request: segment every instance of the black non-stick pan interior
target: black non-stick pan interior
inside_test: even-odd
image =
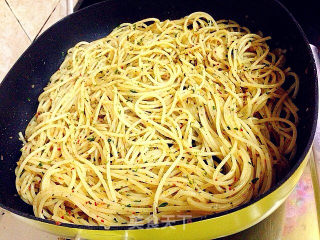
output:
[[[32,207],[24,203],[16,193],[14,169],[21,153],[20,149],[22,145],[18,138],[18,132],[23,132],[27,124],[35,113],[38,104],[37,98],[47,84],[51,75],[58,69],[64,58],[66,51],[80,41],[91,41],[105,36],[115,27],[124,22],[132,22],[149,17],[156,17],[162,20],[167,19],[177,19],[196,11],[206,11],[216,19],[230,19],[238,21],[241,25],[249,27],[253,32],[260,30],[266,35],[271,35],[272,39],[269,43],[273,48],[280,47],[287,50],[287,64],[301,77],[299,94],[295,102],[299,109],[300,122],[298,128],[297,155],[291,162],[291,171],[271,191],[284,181],[295,169],[305,156],[307,151],[310,147],[313,138],[316,121],[317,107],[317,84],[313,59],[306,39],[300,28],[289,13],[277,2],[272,0],[178,0],[143,0],[137,1],[119,0],[100,3],[75,13],[56,24],[44,33],[33,43],[16,63],[5,78],[0,87],[0,155],[2,155],[0,162],[0,206],[4,207],[19,214],[32,218]]]

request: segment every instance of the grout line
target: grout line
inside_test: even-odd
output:
[[[5,2],[14,16],[18,22],[20,26],[30,41],[32,42],[31,38],[30,37],[27,32],[26,32],[24,28],[19,20],[11,7],[7,1],[8,0],[5,0]]]
[[[42,30],[52,15],[58,6],[61,2],[63,0],[59,0],[55,7],[53,9],[44,23],[38,32],[33,40],[34,42],[36,39],[40,34]]]

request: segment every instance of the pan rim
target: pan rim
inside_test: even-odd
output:
[[[191,218],[190,221],[179,220],[170,222],[170,226],[175,226],[185,224],[189,224],[201,221],[213,219],[239,211],[251,206],[270,195],[286,183],[291,176],[295,173],[307,156],[310,149],[311,149],[316,130],[318,111],[318,91],[316,91],[314,96],[315,112],[312,123],[312,129],[305,148],[295,164],[285,176],[267,191],[256,198],[246,203],[231,209],[222,212]],[[138,226],[127,225],[125,226],[113,226],[107,229],[102,226],[83,225],[64,223],[59,223],[59,227],[64,227],[76,229],[95,230],[115,231],[118,230],[135,230],[160,229],[169,225],[165,222],[149,226],[151,223]],[[289,10],[280,2],[277,0],[271,0],[286,12],[296,26],[306,46],[309,56],[311,56],[312,75],[316,82],[315,83],[316,90],[318,90],[318,84],[316,70],[315,60],[314,60],[310,46],[306,36],[300,25]],[[35,216],[12,208],[0,203],[0,207],[10,212],[22,217],[28,218],[28,219],[58,226],[56,221],[44,219]],[[100,5],[103,5],[109,2],[116,2],[116,0],[107,0],[102,2],[96,3],[77,11],[74,13],[65,17],[54,24],[47,30],[45,32],[57,24],[65,20],[76,16],[90,8],[95,8]],[[18,61],[25,55],[22,54]],[[0,85],[0,87],[6,78],[6,76]],[[33,45],[31,44],[26,51]]]

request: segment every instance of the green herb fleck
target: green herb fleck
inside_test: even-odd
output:
[[[134,202],[141,202],[141,200],[134,200]]]
[[[41,167],[43,166],[42,162],[39,162],[38,166]]]
[[[126,207],[131,207],[131,204],[127,204]]]
[[[212,106],[213,110],[216,110],[216,107],[214,105]]]
[[[142,37],[137,44],[140,45],[142,45],[143,39]]]
[[[237,127],[233,129],[235,130],[240,130],[237,128]]]
[[[108,141],[109,144],[112,140],[110,138],[109,137],[107,141]]]
[[[113,218],[114,222],[117,223],[118,223],[118,220],[115,218]]]
[[[159,207],[164,207],[168,205],[168,203],[166,202],[164,202],[160,204]]]
[[[228,125],[227,128],[229,131],[231,129]]]
[[[91,137],[89,138],[86,139],[91,142],[95,140],[95,137]]]
[[[121,73],[120,72],[117,68],[114,73],[117,74]]]
[[[135,93],[137,93],[137,91],[130,89],[130,92]]]

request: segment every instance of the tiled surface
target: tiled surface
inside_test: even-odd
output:
[[[59,2],[59,0],[6,0],[15,15],[25,30],[30,39],[33,40],[37,36],[41,29],[43,25],[47,20],[50,15]]]
[[[48,28],[53,24],[67,15],[67,0],[0,0],[0,76],[0,83],[6,74],[18,58],[31,43],[34,39],[36,37]],[[77,0],[73,0],[74,6],[77,2]]]
[[[14,15],[4,0],[0,0],[0,60],[0,82],[4,77],[7,72],[17,59],[29,45],[31,41],[29,39],[22,28],[19,24]]]
[[[56,7],[48,20],[44,26],[41,31],[41,33],[48,29],[48,28],[56,22],[61,19],[67,15],[67,1],[63,0],[60,0],[60,2]]]
[[[14,216],[7,212],[0,209],[0,240],[57,240],[58,237],[53,235],[36,229],[16,219]],[[18,232],[15,226],[19,226],[19,230]]]
[[[41,33],[48,29],[51,26],[55,23],[60,20],[67,15],[67,0],[60,0],[59,4],[56,7],[48,20],[45,24],[41,31]],[[75,6],[77,2],[78,1],[73,1],[73,6]]]

